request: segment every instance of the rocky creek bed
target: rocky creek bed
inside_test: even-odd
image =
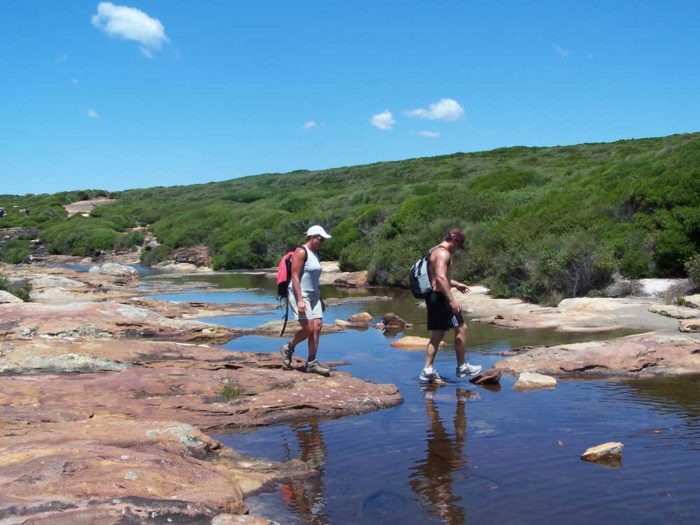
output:
[[[397,386],[356,379],[335,367],[330,379],[294,371],[281,373],[277,355],[224,350],[214,346],[241,336],[277,334],[279,323],[261,323],[256,329],[197,322],[201,317],[266,314],[273,306],[260,303],[169,302],[142,297],[146,293],[209,289],[205,284],[150,281],[146,288],[134,271],[80,272],[57,266],[1,266],[0,274],[32,283],[32,302],[0,303],[0,427],[0,519],[7,523],[145,522],[155,518],[190,523],[231,523],[266,519],[247,516],[245,497],[276,481],[316,476],[312,463],[292,459],[283,461],[262,460],[240,454],[210,436],[223,431],[365,413],[402,402]],[[514,348],[493,367],[510,373],[537,372],[560,377],[622,376],[637,377],[700,374],[700,344],[697,333],[681,331],[682,322],[692,325],[700,311],[666,309],[658,298],[566,300],[556,308],[543,308],[512,300],[494,300],[482,288],[474,287],[471,295],[459,297],[466,311],[478,322],[505,328],[543,328],[572,332],[591,332],[594,341]],[[605,339],[601,332],[622,329],[646,333]],[[359,327],[337,322],[326,333]],[[387,297],[373,298],[386,311],[392,309]],[[329,301],[337,306],[353,299]],[[363,278],[353,276],[355,287]]]

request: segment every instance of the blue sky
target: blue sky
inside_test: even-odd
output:
[[[0,36],[0,194],[38,193],[87,188],[120,189],[206,182],[260,173],[323,168],[516,145],[558,145],[663,135],[700,130],[700,1],[453,1],[228,1],[130,0],[123,2],[25,0],[3,3]]]

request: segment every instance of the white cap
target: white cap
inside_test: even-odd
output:
[[[322,226],[318,225],[314,225],[309,228],[306,233],[306,237],[316,236],[320,236],[327,239],[332,237],[326,232]]]

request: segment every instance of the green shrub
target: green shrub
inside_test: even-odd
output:
[[[140,256],[140,260],[143,265],[150,267],[169,259],[173,251],[172,247],[165,245],[160,245],[149,250],[144,250]]]
[[[550,148],[502,148],[491,151],[310,171],[244,177],[222,182],[174,187],[131,190],[110,194],[118,201],[95,209],[90,217],[66,217],[63,204],[99,194],[97,189],[47,195],[0,196],[0,205],[9,211],[0,227],[29,226],[44,228],[43,236],[53,253],[91,254],[98,249],[127,249],[141,242],[140,234],[128,233],[135,225],[147,225],[163,247],[143,254],[146,260],[159,261],[174,248],[204,244],[210,250],[215,268],[252,268],[275,265],[283,252],[304,241],[304,233],[311,224],[322,224],[333,236],[322,249],[322,258],[338,258],[343,269],[368,269],[375,284],[404,284],[409,265],[438,241],[449,226],[461,226],[467,233],[468,250],[455,256],[452,269],[454,279],[487,282],[496,296],[515,296],[552,304],[561,297],[579,296],[603,289],[613,269],[629,277],[680,276],[686,272],[683,263],[700,250],[700,133],[650,139]],[[30,216],[18,213],[21,208],[31,209]],[[22,253],[12,252],[13,261]]]
[[[245,395],[245,391],[241,386],[237,385],[232,385],[228,384],[222,387],[221,394],[228,402],[236,401]]]
[[[626,252],[620,262],[619,270],[623,276],[632,279],[637,279],[650,277],[653,273],[653,259],[651,255],[643,250],[635,249]]]
[[[18,264],[24,262],[31,252],[31,242],[24,240],[12,240],[0,244],[0,261],[6,262],[12,264]]]
[[[684,267],[690,281],[696,286],[700,286],[700,253],[696,253],[686,261]]]
[[[344,247],[339,258],[339,266],[341,271],[347,272],[360,271],[368,268],[372,257],[372,247],[368,242],[362,241],[357,241]]]

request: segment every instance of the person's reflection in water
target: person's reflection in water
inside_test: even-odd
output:
[[[318,473],[310,479],[294,480],[279,485],[280,492],[285,505],[302,518],[305,523],[324,525],[328,523],[324,513],[325,505],[323,479],[326,451],[325,443],[317,422],[309,422],[292,427],[295,433],[299,448],[299,459],[305,462]]]
[[[453,495],[454,474],[466,466],[466,459],[463,454],[463,450],[466,438],[466,421],[465,400],[469,397],[470,391],[458,388],[456,392],[456,405],[454,417],[454,437],[450,436],[442,422],[434,399],[439,387],[434,385],[430,385],[423,388],[429,424],[426,459],[419,462],[411,469],[410,482],[411,487],[418,496],[420,503],[442,519],[447,524],[465,524],[466,517],[465,510],[459,503],[463,498]]]

